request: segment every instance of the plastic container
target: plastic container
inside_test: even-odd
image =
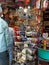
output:
[[[41,48],[38,48],[38,58],[43,58],[41,59],[49,60],[49,50],[45,50]]]

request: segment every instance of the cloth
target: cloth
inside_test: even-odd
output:
[[[8,26],[10,22],[9,19],[9,15],[7,14],[3,14],[2,19],[3,19],[7,22]]]
[[[20,26],[20,30],[23,31],[27,30],[26,29],[25,25],[21,24]]]
[[[25,31],[21,31],[20,34],[24,36],[25,36]]]
[[[8,55],[7,51],[3,51],[5,52],[1,52],[0,55],[0,65],[9,65],[9,63],[8,60],[9,62],[8,58],[7,53]]]
[[[43,8],[47,8],[48,6],[48,0],[44,0],[43,4]]]
[[[26,0],[26,4],[27,6],[30,2],[30,0]]]
[[[5,20],[9,26],[10,23],[9,18],[9,14],[5,14]]]
[[[10,22],[8,19],[7,19],[4,20],[6,21],[9,26]]]
[[[12,65],[13,53],[13,49],[14,37],[14,32],[13,28],[9,27],[9,29],[10,39],[9,50],[9,61],[10,65]]]
[[[16,1],[16,6],[20,7],[19,6],[25,7],[24,6],[24,2],[22,1],[18,1],[17,3]]]
[[[9,29],[7,24],[6,21],[4,21],[0,16],[0,53],[6,51],[8,49],[10,42]]]
[[[2,8],[0,3],[0,13],[2,13]]]
[[[16,37],[20,36],[19,37],[21,36],[19,32],[19,28],[20,27],[16,26],[15,25],[14,30],[15,41],[19,41],[18,42],[21,40]]]

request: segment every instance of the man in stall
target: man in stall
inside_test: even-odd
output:
[[[2,13],[2,8],[0,3],[0,65],[9,65],[9,61],[8,58],[10,57],[7,56],[8,54],[9,45],[10,41],[9,31],[8,26],[6,22],[2,17],[3,16]]]

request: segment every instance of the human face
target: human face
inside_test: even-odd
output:
[[[8,11],[8,8],[5,8],[3,12],[5,15]]]

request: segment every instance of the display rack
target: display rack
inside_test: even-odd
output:
[[[25,19],[24,18],[22,19],[20,14],[20,19],[21,21],[18,21],[18,25],[17,25],[19,28],[21,28],[21,27],[19,27],[20,26],[20,22],[21,22],[21,25],[22,25],[22,22],[21,21],[23,20],[23,23],[25,27],[25,30],[24,33],[26,34],[23,36],[23,34],[19,33],[22,32],[23,33],[23,31],[20,30],[20,29],[19,30],[18,33],[20,34],[20,37],[18,37],[20,39],[20,41],[16,40],[14,44],[14,51],[13,52],[14,53],[13,56],[14,56],[13,60],[16,62],[17,65],[17,63],[20,64],[20,65],[23,64],[23,65],[26,64],[26,65],[29,65],[29,62],[31,65],[35,65],[36,53],[35,52],[36,52],[36,48],[35,47],[36,47],[36,44],[38,39],[38,37],[37,37],[37,27],[36,27],[37,23],[35,19],[37,18],[33,15],[34,16],[33,19],[31,18],[31,19],[29,19],[26,16]],[[27,46],[27,49],[26,49],[26,47],[24,47],[25,45]],[[20,59],[19,56],[20,56]],[[28,53],[28,52],[30,52]],[[16,31],[17,32],[17,31]],[[17,36],[16,36],[17,37]],[[25,49],[25,50],[24,50]],[[29,50],[28,49],[29,49]],[[28,50],[28,51],[27,50]],[[18,56],[17,56],[18,55]],[[32,63],[32,64],[31,63]]]

